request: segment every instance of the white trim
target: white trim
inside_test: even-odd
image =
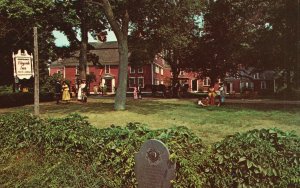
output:
[[[64,80],[66,78],[65,75],[66,70],[65,69],[66,69],[64,65],[64,70],[63,69],[64,74],[63,72],[64,76],[63,74]]]
[[[267,85],[266,81],[261,81],[261,89],[267,89]]]
[[[153,68],[153,64],[151,64],[151,83],[153,86],[154,80],[154,73],[153,70],[154,72]]]
[[[160,68],[162,68],[156,65],[154,67],[155,70],[153,71],[157,74],[160,74]]]
[[[115,79],[113,77],[112,82],[112,93],[115,93]]]
[[[78,68],[80,67],[76,66],[75,67],[75,75],[79,75],[79,71]]]
[[[86,74],[89,74],[89,66],[86,66]]]
[[[135,72],[135,70],[131,65],[130,67],[130,71],[128,71],[132,74],[136,73]]]
[[[203,86],[210,86],[210,83],[208,82],[212,82],[208,80],[210,80],[209,76],[208,78],[207,76],[204,80],[203,78]],[[207,81],[207,85],[206,83]]]
[[[143,67],[140,67],[139,69],[138,67],[138,73],[143,73]],[[141,71],[139,71],[140,70],[141,68]]]

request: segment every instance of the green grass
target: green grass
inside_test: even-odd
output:
[[[221,107],[200,107],[195,104],[195,100],[187,99],[153,99],[148,98],[141,100],[134,100],[129,98],[127,102],[127,110],[123,111],[113,111],[114,102],[113,98],[89,98],[88,103],[84,104],[73,101],[68,104],[63,104],[57,105],[53,102],[49,103],[42,103],[40,106],[41,117],[61,117],[75,112],[88,117],[91,124],[99,128],[109,127],[111,124],[123,126],[130,122],[140,122],[154,129],[159,128],[166,128],[176,126],[185,126],[193,130],[205,143],[210,144],[222,140],[225,136],[233,134],[237,132],[243,132],[254,129],[269,128],[275,127],[285,131],[295,131],[297,135],[300,135],[300,106],[294,106],[266,105],[248,104],[231,104]],[[21,107],[0,109],[0,113],[8,113],[18,111],[25,111],[33,112],[33,104]]]

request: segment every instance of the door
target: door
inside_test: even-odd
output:
[[[105,79],[105,83],[107,87],[107,92],[112,92],[112,79]]]
[[[197,91],[197,80],[195,79],[196,80],[192,80],[192,91]]]

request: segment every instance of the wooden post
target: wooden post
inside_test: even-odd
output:
[[[34,114],[37,116],[39,116],[39,72],[38,55],[38,40],[37,31],[37,27],[34,27]]]

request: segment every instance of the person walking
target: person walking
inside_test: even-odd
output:
[[[63,92],[62,96],[62,100],[66,102],[69,102],[70,100],[70,96],[69,87],[64,80],[62,87]]]
[[[62,86],[60,80],[57,80],[55,84],[55,94],[56,104],[59,104],[59,102],[61,98]]]

